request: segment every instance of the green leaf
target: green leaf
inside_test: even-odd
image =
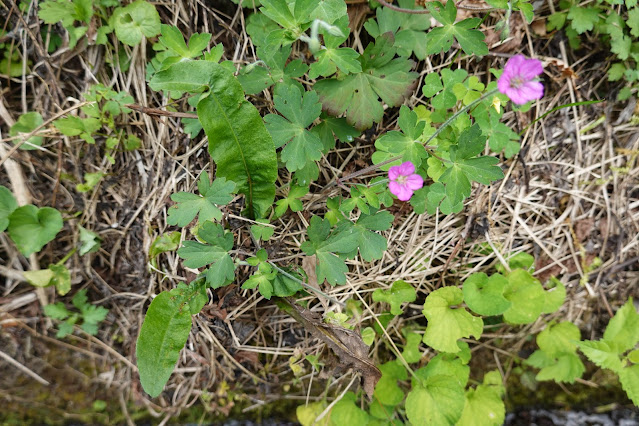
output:
[[[630,34],[635,37],[639,39],[639,8],[635,7],[628,10],[628,15],[626,23],[630,29]]]
[[[616,346],[619,353],[622,353],[630,349],[634,348],[639,341],[639,315],[634,306],[632,298],[630,298],[615,314],[613,318],[609,321],[603,336],[605,341]]]
[[[295,85],[303,91],[303,87],[296,79],[302,77],[308,70],[308,66],[298,59],[293,60],[287,63],[293,49],[290,46],[275,50],[264,47],[258,47],[257,52],[258,57],[265,64],[261,65],[257,63],[248,65],[242,69],[241,73],[237,77],[243,88],[247,94],[256,94],[266,89],[275,84],[279,86],[286,86]]]
[[[368,413],[360,408],[356,402],[355,394],[351,392],[347,392],[342,399],[337,402],[332,409],[330,415],[330,421],[332,426],[350,425],[355,426],[364,426],[368,424],[369,418]]]
[[[194,58],[202,55],[202,51],[208,47],[212,35],[208,33],[196,33],[192,34],[189,40],[189,45],[186,44],[182,33],[177,27],[163,24],[161,26],[161,35],[158,39],[159,43],[165,47],[170,51],[181,58],[186,59]]]
[[[71,279],[69,270],[63,265],[51,264],[47,269],[32,271],[25,271],[24,275],[28,282],[32,285],[39,287],[55,286],[58,293],[62,296],[68,293],[71,288]]]
[[[470,358],[470,351],[468,347],[461,344],[466,342],[458,342],[458,346],[461,351],[456,354],[451,354],[441,353],[432,358],[425,367],[420,368],[415,372],[415,376],[422,380],[427,380],[432,377],[444,374],[445,375],[453,377],[461,388],[465,387],[469,379],[470,371],[470,367],[465,365]],[[460,357],[465,356],[465,352],[468,352],[468,358],[465,363]],[[415,385],[415,379],[412,384]]]
[[[580,331],[574,324],[567,322],[563,322],[558,324],[552,325],[543,330],[537,337],[537,343],[540,349],[531,355],[525,363],[542,369],[536,376],[537,381],[552,380],[559,382],[565,382],[572,383],[583,374],[585,368],[576,352],[577,348],[577,343],[580,339]]]
[[[108,311],[105,307],[99,307],[88,305],[81,310],[83,318],[83,323],[82,321],[81,327],[84,331],[92,335],[96,335],[98,330],[97,325],[106,318]]]
[[[462,304],[463,298],[462,290],[455,287],[444,287],[430,293],[425,300],[423,313],[429,321],[423,339],[424,343],[441,352],[448,352],[455,353],[461,351],[456,341],[461,338],[473,336],[478,340],[483,332],[483,322],[481,318],[473,316],[463,308],[454,306]]]
[[[639,365],[635,365],[628,367],[624,367],[619,373],[619,377],[622,387],[635,406],[639,406]]]
[[[458,145],[450,147],[451,166],[446,169],[439,179],[446,187],[446,200],[450,206],[456,206],[466,198],[470,196],[471,182],[475,181],[488,186],[493,181],[499,180],[504,176],[501,168],[496,165],[499,159],[487,156],[475,158],[485,148],[486,138],[481,132],[480,127],[476,124],[460,134]]]
[[[199,196],[188,192],[179,192],[172,195],[171,198],[177,204],[169,208],[167,222],[170,225],[175,225],[183,227],[189,224],[197,216],[200,223],[207,221],[218,221],[222,219],[222,213],[218,207],[228,204],[233,198],[232,194],[235,189],[235,183],[228,181],[222,177],[214,180],[210,185],[208,173],[203,172],[198,183]]]
[[[98,234],[88,230],[81,226],[79,226],[79,238],[81,246],[80,245],[79,253],[81,256],[88,253],[97,252],[100,248],[101,240]]]
[[[379,211],[371,215],[363,213],[352,228],[347,231],[357,239],[360,255],[365,261],[369,262],[375,259],[381,259],[387,248],[388,242],[386,238],[372,231],[380,231],[387,230],[391,226],[394,216],[386,211]]]
[[[352,73],[348,75],[330,79],[324,79],[314,84],[314,88],[319,94],[323,109],[333,116],[338,116],[344,114],[348,122],[360,131],[372,126],[374,122],[379,122],[383,115],[383,105],[378,99],[392,107],[400,105],[406,97],[411,94],[416,73],[409,72],[413,64],[405,58],[393,58],[396,50],[393,46],[394,40],[391,34],[384,34],[369,45],[359,59],[362,69],[362,73]]]
[[[38,17],[43,20],[47,24],[55,24],[61,21],[63,27],[67,28],[72,26],[74,21],[76,18],[76,9],[74,3],[67,0],[50,0],[41,3],[38,13]]]
[[[506,311],[510,306],[511,302],[504,298],[503,294],[508,284],[508,280],[500,274],[494,274],[489,278],[485,273],[474,273],[463,282],[463,297],[465,302],[472,311],[483,316],[492,316],[499,315]]]
[[[8,227],[9,223],[9,218],[12,212],[16,210],[18,206],[17,202],[12,193],[9,189],[4,186],[0,185],[0,232],[2,232]]]
[[[403,350],[402,355],[407,363],[416,363],[420,361],[422,357],[422,354],[420,350],[420,346],[422,339],[421,334],[410,332],[406,336],[406,343]]]
[[[329,24],[333,24],[341,18],[347,16],[347,9],[345,1],[341,0],[317,0],[317,6],[312,14],[312,18],[321,20]]]
[[[268,241],[272,236],[274,232],[274,227],[270,226],[259,225],[262,224],[267,224],[269,223],[267,219],[257,219],[258,224],[251,225],[251,233],[256,240]]]
[[[84,173],[84,182],[76,185],[76,191],[84,193],[90,191],[97,185],[104,175],[104,173],[100,172],[94,173]]]
[[[376,399],[382,404],[386,406],[395,406],[401,403],[404,399],[405,394],[398,385],[398,379],[403,381],[408,378],[406,370],[398,361],[393,360],[379,366],[382,375],[375,387],[374,394]]]
[[[372,159],[374,165],[394,157],[402,156],[402,158],[394,162],[383,166],[381,170],[387,170],[392,166],[408,161],[412,162],[417,170],[421,165],[423,160],[428,156],[426,151],[420,138],[424,132],[426,121],[418,121],[417,114],[404,105],[401,105],[398,123],[402,132],[394,131],[388,132],[375,141],[375,146],[377,151],[373,154]]]
[[[331,235],[331,225],[327,219],[322,219],[317,216],[313,216],[307,229],[309,239],[301,244],[301,248],[307,255],[316,255],[317,260],[316,271],[319,284],[327,280],[331,285],[347,283],[345,273],[349,271],[343,260],[337,254],[344,255],[350,253],[356,249],[358,245],[357,236],[351,232],[333,232]]]
[[[543,310],[542,312],[547,314],[555,312],[562,306],[565,300],[566,296],[566,289],[563,283],[553,277],[550,281],[553,286],[547,292],[546,290],[546,295]]]
[[[176,250],[178,248],[181,237],[181,233],[177,231],[172,231],[174,232],[164,233],[159,236],[153,241],[149,250],[149,257],[152,259],[158,255],[162,253]]]
[[[511,324],[527,324],[533,322],[543,313],[546,301],[546,294],[538,280],[533,277],[529,272],[521,269],[515,269],[507,276],[509,284],[504,293],[504,297],[511,302],[511,306],[503,313],[505,321]]]
[[[275,217],[280,217],[284,215],[289,208],[294,212],[301,211],[303,208],[303,203],[299,199],[307,194],[309,190],[309,186],[295,186],[291,186],[291,188],[286,198],[281,199],[276,202],[275,213]]]
[[[579,34],[593,30],[594,26],[599,20],[600,9],[592,4],[591,6],[587,7],[574,6],[570,7],[567,17],[571,22],[571,27]]]
[[[230,284],[235,277],[235,265],[232,259],[228,253],[224,253],[221,257],[214,262],[206,271],[206,284],[210,287],[214,289]]]
[[[221,65],[208,61],[183,61],[175,64],[166,69],[154,74],[148,84],[153,90],[169,92],[174,91],[194,93],[202,92],[207,89],[211,79],[211,74],[213,69]]]
[[[323,146],[319,137],[306,129],[314,120],[320,116],[322,106],[319,102],[319,96],[313,91],[305,92],[303,98],[297,86],[282,86],[274,98],[274,106],[284,117],[270,113],[264,117],[267,129],[272,136],[276,148],[284,146],[280,157],[290,172],[302,169],[307,163],[321,159]]]
[[[580,351],[584,353],[589,360],[600,367],[609,369],[619,374],[623,366],[616,347],[604,340],[597,341],[585,340],[577,344]]]
[[[191,268],[199,268],[221,260],[228,255],[228,251],[233,247],[233,234],[225,231],[220,225],[212,222],[205,222],[199,230],[199,237],[209,244],[204,244],[193,241],[187,241],[183,242],[183,246],[177,252],[178,256],[184,259],[184,266]]]
[[[467,389],[465,396],[465,403],[462,415],[457,424],[465,426],[480,426],[503,425],[505,418],[505,406],[502,400],[502,395],[504,391],[500,374],[496,371],[491,371],[486,374],[484,378],[483,384],[478,386],[474,389]]]
[[[329,426],[330,418],[329,416],[325,416],[319,421],[315,420],[322,414],[328,404],[324,401],[319,401],[298,406],[296,409],[296,413],[297,419],[302,426]]]
[[[150,396],[155,397],[160,394],[171,374],[178,359],[179,354],[189,335],[191,328],[191,313],[184,298],[173,295],[168,292],[162,292],[153,300],[146,314],[136,345],[136,355],[140,378],[143,388]]]
[[[39,112],[28,112],[20,116],[15,124],[10,128],[9,135],[12,137],[20,136],[22,134],[28,134],[43,124],[43,118]],[[32,136],[27,139],[27,141],[20,146],[20,149],[27,150],[33,150],[42,145],[44,138],[40,136]],[[20,139],[14,141],[14,143],[20,142]]]
[[[53,122],[54,126],[63,134],[67,136],[79,136],[90,144],[94,144],[96,140],[91,136],[100,129],[102,125],[99,119],[90,117],[84,119],[74,116],[58,119]]]
[[[371,327],[365,327],[361,332],[362,341],[368,346],[372,345],[375,339],[376,334],[375,333],[374,329]],[[420,341],[421,341],[421,336],[418,336]]]
[[[57,302],[57,303],[44,306],[44,313],[52,319],[63,320],[70,316],[72,314],[65,306],[62,302]]]
[[[134,46],[140,43],[143,36],[149,37],[153,37],[161,32],[161,26],[160,17],[154,5],[143,0],[138,0],[124,7],[120,7],[115,9],[109,21],[109,25],[113,28],[119,41],[130,46]]]
[[[251,217],[263,217],[273,202],[275,194],[275,181],[277,177],[277,161],[274,144],[256,108],[246,100],[240,84],[230,71],[216,63],[208,62],[211,66],[211,88],[198,103],[197,108],[198,117],[209,140],[209,152],[216,164],[216,175],[237,183],[239,192],[246,196],[247,214]]]
[[[454,41],[456,39],[464,52],[469,55],[473,55],[482,56],[488,54],[488,48],[484,41],[484,35],[481,31],[474,29],[482,20],[478,18],[469,18],[455,23],[457,13],[457,9],[453,2],[447,2],[445,6],[438,1],[426,3],[426,6],[436,20],[440,22],[443,26],[434,28],[426,35],[426,50],[427,54],[432,54],[445,53],[451,48]]]
[[[287,297],[295,295],[299,291],[304,290],[300,282],[303,278],[298,274],[290,270],[286,272],[298,279],[295,280],[288,276],[281,273],[277,274],[272,281],[273,290],[273,294],[278,297]]]
[[[25,205],[14,210],[9,216],[8,232],[10,237],[16,245],[21,254],[27,257],[33,253],[40,251],[46,244],[54,239],[63,226],[62,217],[60,213],[55,209],[47,207],[39,208],[32,205]]]
[[[405,402],[406,414],[411,424],[418,425],[448,425],[455,424],[460,417],[464,407],[464,389],[453,376],[445,375],[435,375],[430,377],[422,384],[415,384],[412,389],[408,394]]]
[[[396,42],[395,43],[399,55],[408,57],[413,53],[419,60],[424,60],[427,55],[427,39],[425,31],[430,27],[430,17],[423,14],[410,14],[397,12],[385,7],[378,7],[376,10],[376,20],[370,19],[364,26],[370,36],[376,38],[385,33],[390,32],[394,33]],[[418,8],[413,0],[400,0],[399,3],[400,8],[409,9],[423,10],[422,6]]]
[[[416,292],[412,285],[402,280],[398,280],[393,283],[391,289],[387,290],[377,289],[372,293],[373,301],[378,302],[385,302],[390,304],[391,308],[390,312],[394,315],[401,315],[403,312],[401,305],[406,302],[412,302],[416,300]]]

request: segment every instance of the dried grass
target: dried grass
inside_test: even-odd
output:
[[[223,414],[230,409],[216,392],[224,382],[245,397],[245,411],[258,410],[270,401],[287,400],[302,402],[328,395],[330,399],[358,383],[350,374],[328,381],[308,371],[295,381],[288,365],[292,354],[326,354],[326,349],[293,321],[253,291],[241,291],[236,285],[216,291],[202,314],[194,318],[194,328],[163,396],[151,402],[140,389],[135,366],[135,341],[150,297],[194,277],[193,271],[183,269],[174,253],[160,255],[157,269],[149,267],[147,254],[153,239],[167,231],[166,216],[170,193],[193,189],[201,170],[213,171],[203,138],[191,140],[182,132],[179,118],[152,116],[135,111],[120,126],[144,140],[140,151],[118,154],[114,166],[104,160],[99,148],[55,135],[39,151],[16,151],[10,156],[26,179],[20,190],[38,205],[50,205],[76,217],[68,220],[60,237],[29,262],[20,256],[4,234],[0,234],[1,265],[0,341],[7,343],[2,351],[29,371],[46,379],[56,364],[42,355],[55,347],[72,354],[71,358],[91,362],[91,372],[79,372],[95,397],[101,387],[118,393],[125,421],[132,423],[129,400],[165,421],[202,400],[212,410]],[[521,43],[479,62],[451,55],[418,64],[422,76],[453,64],[488,79],[487,69],[520,50],[541,57],[546,63],[547,96],[528,113],[507,113],[506,120],[516,129],[525,129],[520,156],[504,162],[507,177],[496,186],[475,188],[463,212],[456,216],[416,215],[400,203],[391,208],[397,219],[386,235],[391,244],[383,259],[373,262],[351,261],[347,286],[322,289],[337,301],[358,300],[365,309],[359,323],[368,325],[385,309],[369,297],[374,288],[387,288],[398,278],[413,284],[418,291],[418,302],[441,285],[455,285],[474,272],[487,271],[518,251],[535,254],[538,277],[560,276],[569,291],[561,311],[522,328],[502,325],[471,346],[484,371],[497,367],[507,376],[531,334],[540,331],[549,319],[570,320],[581,327],[585,337],[597,337],[613,311],[630,296],[637,297],[639,250],[639,168],[636,164],[639,133],[630,120],[635,108],[613,102],[615,86],[601,104],[563,109],[525,127],[554,107],[571,102],[596,99],[604,83],[601,51],[595,50],[583,57],[566,49],[559,36],[535,37],[524,26]],[[112,67],[112,52],[96,46],[59,50],[48,56],[33,2],[27,23],[17,16],[12,1],[0,12],[17,36],[13,46],[28,54],[34,65],[21,77],[1,80],[2,139],[7,137],[9,121],[28,111],[38,111],[47,119],[82,103],[82,92],[98,81],[129,92],[142,107],[160,108],[168,102],[145,86],[145,65],[151,56],[150,46],[120,47],[132,60],[127,72]],[[87,286],[93,302],[111,309],[97,339],[83,334],[62,342],[54,339],[30,287],[21,278],[21,271],[58,260],[78,243],[77,224],[101,234],[103,248],[93,256],[73,256],[68,264],[74,278],[74,291]],[[398,111],[388,109],[385,120],[352,145],[342,145],[323,160],[320,182],[305,199],[307,210],[278,219],[275,235],[265,246],[279,263],[302,266],[304,256],[298,251],[311,215],[323,213],[325,197],[342,193],[338,187],[320,192],[330,180],[368,165],[375,135],[394,127]],[[225,44],[225,57],[239,65],[255,61],[255,50],[244,29],[247,14],[228,2],[218,9],[210,3],[177,1],[157,4],[164,22],[177,25],[188,36],[192,30],[213,32],[213,41]],[[388,335],[370,349],[376,362],[389,361],[388,338],[401,345],[403,325],[424,320],[417,303],[389,324]],[[0,360],[0,388],[8,401],[24,405],[18,373]],[[226,211],[228,225],[235,231],[237,249],[251,251],[251,239],[237,206]],[[72,188],[85,172],[109,173],[91,193],[79,194]],[[340,311],[341,305],[309,295],[306,299],[314,312]],[[271,97],[266,93],[251,99],[266,112]],[[360,52],[366,44],[357,27],[352,43]],[[595,255],[602,259],[601,266],[591,271],[584,270]],[[10,182],[6,167],[0,170],[0,181],[7,186]],[[408,101],[411,106],[427,102],[417,95]],[[179,111],[188,111],[186,101],[172,105]],[[49,290],[43,296],[49,303],[58,298]],[[353,5],[353,18],[364,15]],[[239,279],[245,278],[248,270],[238,270]],[[12,146],[3,139],[5,153]],[[486,22],[498,22],[497,13]],[[56,414],[71,413],[63,407]]]

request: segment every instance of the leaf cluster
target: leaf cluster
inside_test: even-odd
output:
[[[98,324],[105,319],[109,311],[105,308],[100,306],[93,306],[88,300],[86,289],[82,289],[75,294],[72,300],[72,304],[77,309],[71,311],[67,309],[63,302],[58,302],[54,304],[46,305],[44,309],[45,314],[51,318],[62,321],[55,336],[59,338],[65,337],[73,332],[73,326],[81,321],[80,328],[89,334],[96,335],[98,330]]]

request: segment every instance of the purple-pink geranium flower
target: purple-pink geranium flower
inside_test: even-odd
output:
[[[415,173],[415,167],[412,162],[408,161],[398,166],[391,166],[388,173],[390,178],[389,187],[390,191],[401,201],[408,201],[412,196],[415,191],[423,187],[423,178],[419,175]]]
[[[515,55],[508,60],[501,76],[498,80],[498,88],[500,92],[507,95],[515,104],[522,105],[530,101],[543,98],[544,88],[542,84],[536,78],[543,73],[543,67],[541,61],[534,59],[528,59],[522,55]]]

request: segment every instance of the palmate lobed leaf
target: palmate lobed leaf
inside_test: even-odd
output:
[[[290,86],[282,86],[274,97],[275,107],[284,117],[273,114],[266,115],[264,119],[267,129],[272,136],[276,147],[284,146],[281,157],[286,164],[288,170],[295,171],[304,168],[306,164],[321,159],[323,145],[318,135],[306,129],[321,115],[321,106],[318,95],[313,91],[306,92],[302,95],[299,89],[295,86]]]
[[[332,115],[337,116],[344,114],[348,122],[360,131],[372,126],[374,122],[379,122],[383,115],[383,106],[380,100],[392,107],[400,105],[406,97],[410,95],[417,74],[409,71],[413,65],[411,61],[403,58],[394,58],[395,52],[393,45],[394,39],[391,33],[386,33],[369,44],[359,59],[362,69],[362,73],[353,73],[340,78],[325,79],[316,83],[314,87],[320,97],[323,109]]]
[[[219,208],[219,206],[225,205],[233,199],[232,193],[235,191],[235,183],[228,181],[223,177],[214,180],[210,185],[208,173],[203,172],[198,183],[200,195],[184,192],[179,192],[171,195],[171,199],[178,204],[169,208],[167,222],[170,225],[175,225],[183,227],[189,224],[197,216],[200,223],[213,220],[219,221],[222,217],[222,213]]]

